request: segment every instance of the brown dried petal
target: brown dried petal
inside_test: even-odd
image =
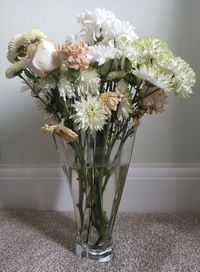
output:
[[[122,95],[120,93],[116,92],[105,92],[100,95],[100,98],[110,110],[115,111],[117,110],[118,103],[122,101],[121,100]]]
[[[41,129],[45,132],[43,133],[50,134],[48,133],[53,134],[60,137],[64,139],[67,143],[75,141],[78,136],[75,132],[68,128],[60,125],[56,125],[48,126],[47,124]]]

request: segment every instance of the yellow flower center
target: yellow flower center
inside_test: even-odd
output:
[[[93,104],[89,104],[87,108],[87,114],[89,118],[94,118],[95,117],[94,106]]]

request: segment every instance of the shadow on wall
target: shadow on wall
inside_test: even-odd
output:
[[[52,163],[58,163],[58,158],[56,150],[53,141],[52,137],[50,135],[46,135],[42,132],[41,127],[44,123],[40,122],[34,109],[32,105],[30,109],[25,109],[15,116],[10,117],[10,120],[1,125],[0,158],[0,163],[7,164],[31,164]],[[23,93],[22,98],[23,100]]]
[[[176,123],[173,119],[168,129],[174,131],[173,140],[171,142],[171,147],[173,150],[175,158],[183,158],[183,163],[200,163],[200,147],[199,143],[200,135],[200,123],[196,121],[198,116],[200,116],[200,63],[199,59],[200,37],[199,25],[200,21],[199,13],[200,7],[200,0],[187,1],[177,0],[176,21],[173,31],[175,44],[174,45],[175,53],[191,64],[192,67],[196,73],[197,78],[197,82],[193,90],[194,94],[186,101],[179,101],[179,99],[173,99],[173,108],[171,108],[175,117]]]
[[[66,183],[63,178],[62,171],[57,174],[58,170],[57,166],[58,162],[58,155],[51,136],[45,135],[40,129],[41,125],[37,118],[36,113],[33,112],[33,107],[29,109],[20,110],[20,114],[10,117],[11,121],[7,121],[1,126],[0,157],[0,208],[38,209],[63,210],[63,207],[68,210],[72,210],[71,198]],[[56,165],[52,165],[52,163],[57,163]],[[55,171],[51,169],[55,167]]]
[[[200,8],[200,1],[196,0],[190,1],[177,0],[177,12],[176,10],[177,17],[177,24],[175,25],[173,30],[175,35],[174,40],[176,40],[176,53],[189,62],[196,73],[197,81],[193,94],[190,99],[185,102],[174,101],[173,113],[178,121],[178,123],[173,122],[173,124],[170,129],[174,130],[174,141],[172,141],[172,147],[175,153],[183,154],[183,159],[186,164],[200,163],[200,147],[199,143],[200,135],[200,122],[196,120],[200,115],[200,76],[200,63],[199,59],[200,37],[200,32],[199,28],[200,22],[199,12]],[[177,206],[185,207],[185,202],[189,201],[191,205],[194,202],[195,196],[197,200],[200,190],[200,185],[194,181],[190,184],[182,182],[180,184],[181,188],[176,188],[177,192]],[[187,198],[188,193],[194,197],[189,200]]]

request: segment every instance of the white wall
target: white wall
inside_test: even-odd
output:
[[[121,1],[105,0],[87,0],[83,1],[55,0],[34,0],[30,1],[24,0],[1,0],[0,15],[0,84],[1,88],[0,109],[0,162],[5,164],[14,163],[24,164],[41,163],[57,163],[57,156],[51,140],[48,136],[43,135],[40,130],[41,125],[37,118],[32,99],[28,93],[20,93],[21,82],[17,79],[7,80],[3,74],[8,64],[6,58],[7,42],[17,33],[24,32],[34,28],[42,29],[49,37],[59,42],[64,41],[66,35],[73,33],[79,29],[75,19],[76,14],[82,10],[103,7],[113,10],[121,19],[129,20],[136,28],[137,34],[141,36],[157,36],[168,42],[175,52],[190,63],[197,73],[197,80],[199,81],[200,65],[200,28],[200,0],[125,0]],[[138,163],[200,163],[200,123],[198,119],[200,115],[200,103],[199,82],[194,89],[194,94],[189,101],[181,103],[177,98],[171,96],[167,111],[163,114],[145,117],[139,130],[137,136],[133,159]]]

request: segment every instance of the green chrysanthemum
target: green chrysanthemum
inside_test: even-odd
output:
[[[173,53],[166,43],[159,39],[155,38],[151,38],[143,37],[145,38],[141,38],[134,40],[136,41],[130,41],[126,38],[122,38],[117,41],[117,46],[118,50],[122,52],[122,58],[126,58],[129,59],[133,67],[137,67],[144,64],[147,65],[152,64],[156,64],[165,69],[168,64],[169,64],[171,59],[175,57]]]
[[[147,61],[151,60],[152,61],[157,61],[155,62],[165,59],[170,59],[174,57],[173,53],[166,43],[163,41],[159,39],[155,38],[149,38],[143,37],[145,38],[140,38],[131,43],[133,47],[134,47],[138,54],[138,57],[146,58]]]
[[[107,80],[113,81],[111,80],[116,81],[114,80],[118,81],[124,78],[127,74],[126,72],[122,71],[114,71],[110,72],[107,76]]]

